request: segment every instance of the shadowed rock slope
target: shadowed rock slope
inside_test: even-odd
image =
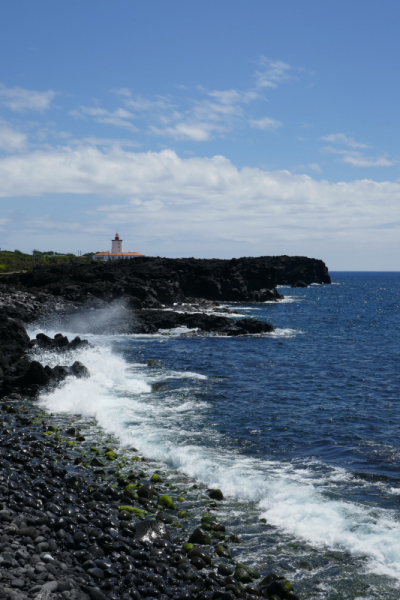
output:
[[[276,300],[281,297],[276,290],[278,284],[294,284],[300,280],[306,283],[331,283],[326,265],[321,260],[298,257],[272,257],[244,258],[227,260],[213,259],[170,259],[154,257],[139,257],[134,260],[101,263],[77,264],[37,268],[25,273],[11,274],[1,279],[5,283],[17,285],[29,290],[44,291],[67,300],[81,302],[92,296],[106,300],[124,297],[136,308],[155,308],[195,298],[202,298],[213,301],[259,301]]]

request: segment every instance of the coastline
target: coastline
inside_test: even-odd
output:
[[[224,503],[209,496],[221,497],[217,491],[211,491],[151,460],[137,455],[133,449],[119,447],[116,439],[100,430],[93,419],[65,414],[46,414],[35,402],[12,395],[2,405],[2,420],[0,476],[1,530],[0,592],[7,598],[60,598],[103,600],[149,597],[209,600],[253,599],[259,597],[297,600],[297,596],[286,578],[267,571],[260,573],[235,561],[235,554],[240,547],[240,540],[218,517],[219,508]]]
[[[31,341],[21,323],[42,323],[53,315],[58,330],[65,331],[65,324],[84,307],[102,333],[109,323],[99,316],[126,302],[117,333],[136,331],[147,334],[182,326],[197,329],[200,335],[260,335],[274,331],[271,324],[231,313],[214,298],[216,291],[229,301],[277,301],[283,297],[276,291],[276,269],[270,265],[268,257],[235,261],[143,260],[142,268],[162,269],[149,288],[144,281],[127,291],[121,284],[133,265],[92,265],[97,280],[89,285],[95,296],[85,286],[88,266],[73,265],[66,274],[50,268],[2,277],[0,290],[1,386],[3,426],[1,449],[2,554],[0,583],[4,596],[17,600],[34,597],[41,600],[47,597],[96,600],[156,597],[178,600],[250,600],[260,596],[270,599],[297,600],[291,584],[283,575],[274,574],[266,564],[260,573],[234,559],[242,554],[234,526],[220,509],[224,506],[223,491],[211,490],[157,462],[147,459],[119,446],[116,439],[104,433],[93,420],[61,413],[49,416],[37,408],[38,392],[60,386],[69,377],[88,377],[86,367],[77,361],[70,367],[63,367],[63,352],[77,349],[88,343],[80,338],[70,341],[60,333],[53,339],[41,334]],[[32,359],[32,350],[39,347],[55,352],[57,359],[53,368]],[[312,261],[308,281],[315,279],[315,265],[323,274],[328,271],[321,261]],[[166,292],[165,281],[177,265],[183,268],[184,276],[173,271],[175,282],[167,281],[171,291]],[[188,298],[188,291],[198,291],[196,286],[205,291],[205,299]],[[233,270],[229,278],[218,279],[227,263]],[[199,281],[188,281],[196,269],[203,274]],[[203,270],[211,265],[215,272],[206,276]],[[119,275],[116,280],[109,276],[112,270]],[[141,295],[140,307],[133,293]],[[296,282],[297,269],[290,277]]]

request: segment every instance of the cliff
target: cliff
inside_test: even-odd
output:
[[[176,302],[184,302],[194,298],[201,298],[213,301],[273,301],[281,297],[276,290],[276,285],[293,284],[300,280],[306,283],[331,283],[326,265],[320,260],[298,257],[279,256],[275,257],[243,258],[230,260],[185,258],[181,259],[170,259],[154,257],[141,257],[131,260],[111,262],[92,262],[88,264],[67,264],[36,268],[26,273],[19,273],[3,276],[0,282],[17,286],[23,289],[49,293],[74,302],[81,302],[92,296],[106,300],[110,300],[125,297],[136,308],[159,308],[163,305],[171,305]]]

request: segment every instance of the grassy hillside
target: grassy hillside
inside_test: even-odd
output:
[[[0,251],[0,274],[14,271],[31,270],[34,266],[45,265],[52,265],[67,262],[77,262],[88,261],[92,259],[93,253],[87,254],[81,257],[78,257],[73,254],[69,254],[61,256],[48,256],[48,253],[35,252],[35,255],[25,254],[17,250],[13,251]]]

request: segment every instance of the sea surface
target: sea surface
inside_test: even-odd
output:
[[[96,347],[75,354],[67,360],[80,359],[93,374],[88,380],[70,380],[52,393],[42,394],[38,402],[52,412],[68,412],[96,418],[99,425],[128,448],[132,446],[184,481],[222,488],[227,500],[218,508],[220,519],[244,541],[234,549],[236,559],[258,567],[264,572],[282,572],[292,581],[301,598],[368,600],[400,599],[400,273],[332,272],[332,285],[312,285],[306,289],[279,288],[285,299],[277,303],[249,304],[232,303],[226,306],[248,316],[271,322],[276,329],[271,335],[233,337],[183,337],[174,332],[144,336],[101,334],[103,317],[106,332],[125,309],[117,308],[100,318],[96,310],[96,329],[86,313],[67,334],[84,334]],[[49,321],[47,331],[53,334],[59,331],[59,325]],[[59,357],[47,356],[48,364],[59,362]],[[147,367],[148,360],[156,360],[156,366]]]

